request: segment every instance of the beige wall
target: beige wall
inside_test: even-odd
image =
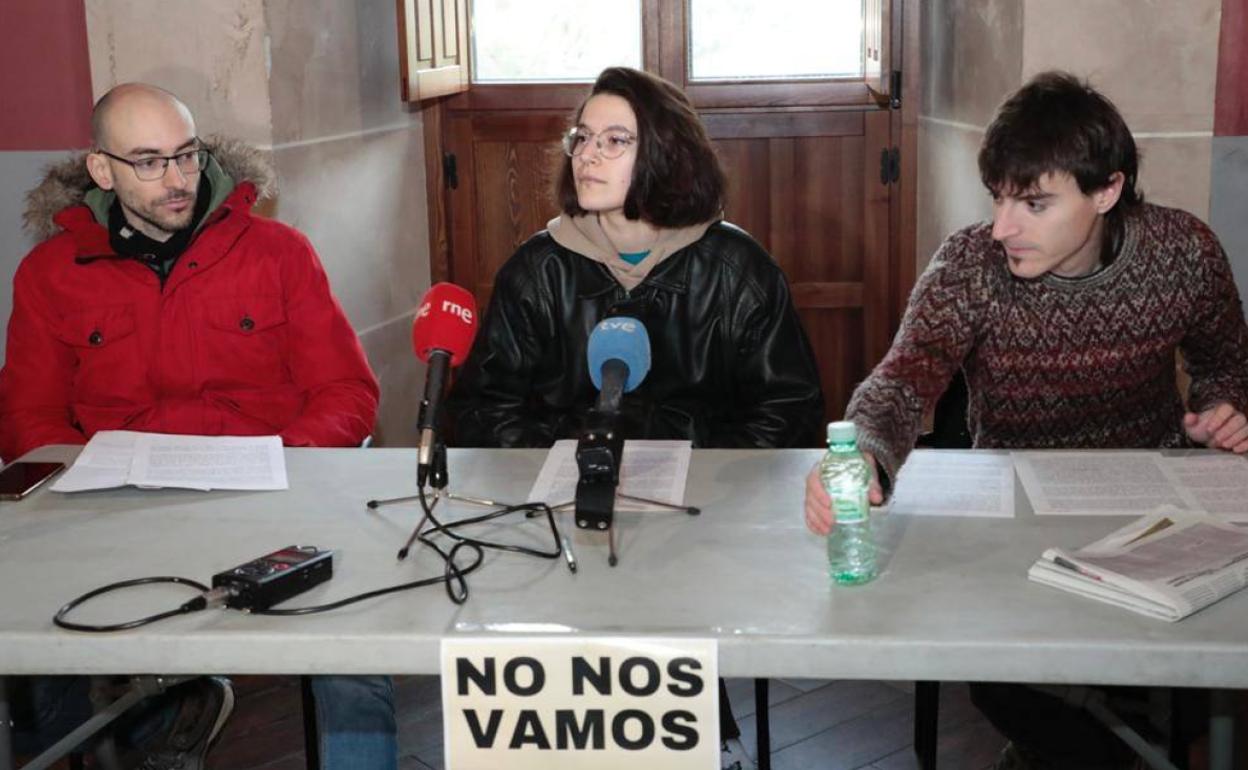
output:
[[[1142,155],[1140,186],[1149,201],[1186,209],[1204,219],[1208,218],[1214,94],[1221,0],[935,0],[924,8],[922,50],[925,84],[920,123],[918,264],[922,267],[947,233],[991,214],[988,198],[978,183],[974,152],[998,102],[1032,76],[1047,69],[1065,69],[1088,80],[1117,104],[1136,136]]]
[[[267,36],[261,0],[226,0],[210,3],[170,3],[153,0],[92,0],[85,2],[93,93],[97,98],[119,82],[136,81],[156,84],[176,94],[194,110],[200,132],[226,134],[263,147],[272,143],[271,113],[265,63]],[[179,35],[172,30],[190,30]]]
[[[97,96],[118,82],[143,79],[181,95],[195,113],[201,133],[229,133],[271,151],[280,196],[263,211],[302,230],[317,248],[337,296],[351,320],[382,383],[382,402],[375,443],[394,446],[416,444],[414,425],[424,371],[410,350],[410,327],[414,307],[430,281],[421,116],[399,101],[397,42],[393,0],[233,0],[188,4],[141,0],[93,0],[87,4],[93,86]],[[194,34],[172,36],[171,29],[192,29]]]
[[[1023,79],[1058,65],[1085,77],[1115,103],[1136,135],[1142,154],[1140,185],[1148,201],[1183,208],[1203,219],[1208,220],[1214,107],[1221,0],[1026,0],[1024,43]]]
[[[924,81],[918,133],[919,153],[917,261],[920,272],[943,239],[956,229],[991,216],[990,201],[979,180],[976,157],[983,133],[998,104],[1019,85],[1021,79],[1024,23],[1023,0],[933,0],[924,7],[920,46]]]

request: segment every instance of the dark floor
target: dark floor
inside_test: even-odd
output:
[[[773,770],[901,770],[918,767],[913,752],[913,684],[871,681],[773,680],[770,689]],[[234,678],[238,699],[235,712],[209,757],[208,770],[302,770],[305,766],[298,680],[292,677],[247,676]],[[955,683],[942,685],[938,743],[938,764],[942,770],[979,770],[990,766],[1005,741],[970,704],[966,684]],[[443,766],[439,679],[431,675],[396,679],[396,705],[400,729],[401,770],[440,770]],[[730,697],[743,734],[743,744],[753,753],[755,724],[752,680],[729,680]]]

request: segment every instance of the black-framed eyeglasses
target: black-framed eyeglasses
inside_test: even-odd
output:
[[[621,157],[637,140],[637,136],[626,130],[613,128],[597,133],[588,130],[582,127],[573,127],[564,134],[562,141],[563,152],[570,157],[580,156],[592,139],[601,156],[608,159],[615,159]]]
[[[149,156],[134,161],[97,148],[96,152],[131,166],[140,181],[153,181],[163,178],[171,161],[175,162],[178,170],[186,177],[200,172],[207,164],[210,153],[206,148],[200,147],[170,156]]]

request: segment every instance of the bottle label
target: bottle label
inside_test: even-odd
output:
[[[867,520],[869,513],[869,506],[866,492],[865,490],[857,494],[839,495],[833,496],[835,516],[837,522],[846,524],[859,523]]]

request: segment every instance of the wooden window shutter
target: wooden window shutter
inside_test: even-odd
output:
[[[469,85],[469,58],[467,0],[396,0],[400,59],[401,91],[403,100],[411,102],[467,91]]]
[[[890,45],[890,0],[864,0],[863,8],[864,14],[863,65],[864,82],[879,102],[883,105],[901,95],[893,93],[894,89]]]

